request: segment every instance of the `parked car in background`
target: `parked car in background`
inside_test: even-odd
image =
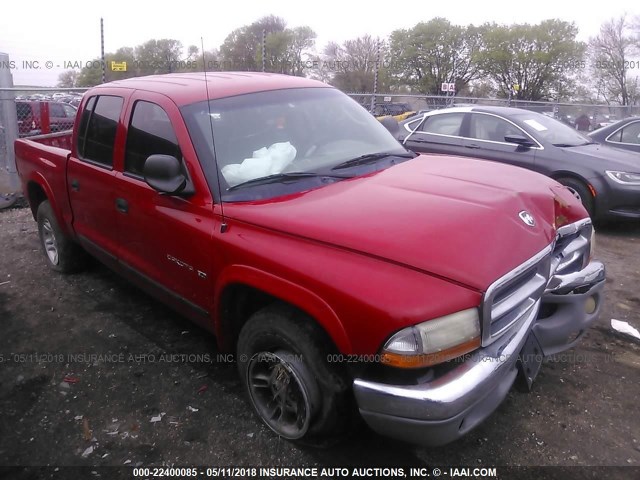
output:
[[[640,117],[630,117],[601,128],[590,133],[589,137],[598,143],[613,147],[632,151],[640,153]]]
[[[602,114],[598,113],[590,117],[593,128],[593,131],[603,127],[611,125],[618,120],[617,116],[612,114]]]
[[[415,113],[407,103],[379,103],[375,105],[372,113],[376,118],[380,118],[390,116],[394,118],[398,121],[401,121],[411,116]]]
[[[635,154],[597,144],[590,138],[570,127],[545,115],[517,108],[484,106],[480,107],[445,109],[429,112],[419,117],[405,120],[395,135],[406,147],[417,152],[450,154],[486,159],[530,169],[551,177],[568,187],[582,203],[593,218],[640,218],[640,160]]]
[[[16,106],[19,136],[24,136],[61,131],[71,129],[75,120],[77,108],[71,105],[59,102],[47,101],[41,101],[21,100],[16,102]],[[48,112],[48,125],[43,129],[43,124],[42,113],[43,105],[46,105]]]

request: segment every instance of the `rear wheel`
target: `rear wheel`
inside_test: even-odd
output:
[[[579,180],[569,177],[556,179],[558,182],[567,187],[574,197],[580,201],[591,217],[594,211],[594,198],[586,184]]]
[[[305,315],[296,309],[283,305],[275,305],[259,311],[250,318],[241,330],[238,342],[238,366],[240,375],[252,405],[263,422],[277,434],[289,440],[317,442],[335,436],[344,430],[352,417],[352,401],[350,382],[338,364],[330,364],[327,360],[330,342],[326,334]]]
[[[64,273],[69,273],[79,271],[86,265],[87,255],[82,249],[63,233],[59,226],[49,201],[45,200],[39,205],[36,216],[41,244],[50,268],[56,271]]]

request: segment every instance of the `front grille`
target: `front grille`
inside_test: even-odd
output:
[[[564,275],[576,272],[584,268],[588,260],[592,227],[590,220],[586,220],[560,228],[554,242],[536,255],[499,279],[490,286],[484,296],[482,310],[482,346],[488,346],[525,319],[537,314],[540,307],[540,300],[552,275]]]
[[[490,286],[485,295],[483,305],[483,336],[482,341],[483,347],[491,344],[517,323],[539,308],[539,301],[548,283],[550,274],[552,245],[550,245],[534,257],[507,274]]]

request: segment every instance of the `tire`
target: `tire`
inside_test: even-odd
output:
[[[356,418],[350,380],[339,364],[328,363],[327,355],[332,352],[330,339],[311,319],[297,309],[284,305],[277,304],[258,311],[249,319],[240,332],[237,348],[239,374],[251,404],[262,421],[275,433],[289,440],[319,446],[338,437],[351,427]]]
[[[61,230],[49,201],[45,200],[39,205],[36,216],[38,227],[40,242],[47,261],[48,265],[52,270],[63,273],[71,273],[80,271],[86,266],[87,254],[75,243],[67,236]]]
[[[582,204],[587,211],[590,217],[593,217],[594,209],[594,198],[587,186],[582,181],[569,177],[556,179],[558,182],[568,187],[571,192]]]

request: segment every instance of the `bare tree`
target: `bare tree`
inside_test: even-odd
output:
[[[635,62],[633,58],[634,53],[638,51],[638,39],[634,38],[632,28],[627,16],[623,16],[609,20],[602,24],[599,35],[590,39],[589,45],[590,53],[590,66],[594,83],[599,96],[603,97],[605,101],[618,103],[622,105],[629,105],[631,100],[629,88],[630,79],[628,73]]]
[[[324,49],[320,72],[329,72],[329,81],[335,86],[345,91],[358,92],[369,92],[373,90],[376,65],[378,69],[378,90],[387,91],[389,83],[387,70],[384,60],[388,47],[386,43],[380,39],[366,35],[340,43],[330,42]],[[380,62],[378,58],[378,49],[380,53]],[[317,74],[315,78],[321,78]]]

